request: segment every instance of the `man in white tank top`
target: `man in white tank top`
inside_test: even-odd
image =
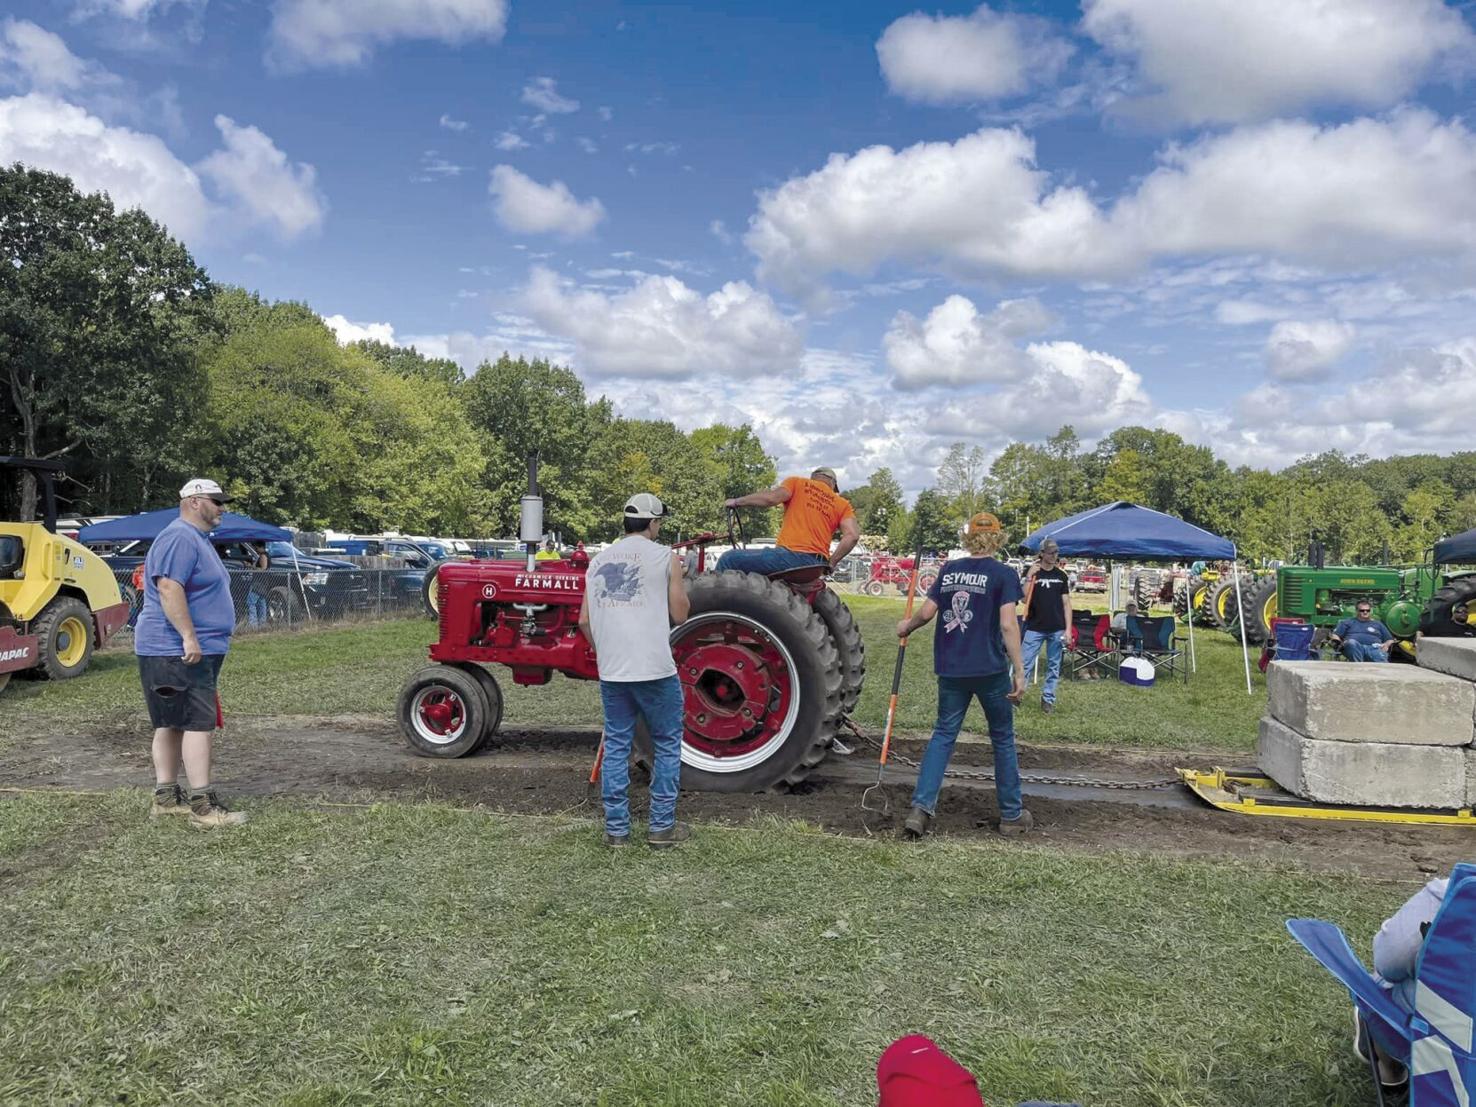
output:
[[[605,810],[605,844],[614,847],[630,845],[629,764],[637,717],[644,718],[653,741],[648,844],[653,848],[667,848],[690,837],[690,827],[675,820],[683,726],[683,693],[670,647],[670,627],[687,619],[689,600],[682,580],[683,562],[677,554],[655,542],[666,509],[659,499],[648,492],[630,498],[624,509],[624,537],[597,555],[589,564],[579,618],[580,628],[597,653],[604,718],[605,751],[600,784]]]

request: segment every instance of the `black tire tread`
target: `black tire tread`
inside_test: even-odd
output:
[[[848,715],[853,711],[860,697],[865,677],[865,645],[853,615],[848,607],[837,593],[826,587],[816,598],[813,608],[826,625],[839,657],[842,679],[842,713]]]
[[[1249,644],[1262,644],[1269,638],[1269,630],[1261,621],[1260,614],[1266,602],[1277,590],[1277,580],[1275,576],[1271,576],[1251,586],[1249,590],[1242,588],[1242,597],[1243,607],[1242,616],[1245,626],[1246,639]]]
[[[491,709],[480,681],[460,667],[447,664],[431,664],[413,673],[403,685],[397,701],[397,718],[407,742],[418,756],[448,758],[464,757],[475,751],[484,739],[485,725]],[[425,749],[415,743],[408,717],[410,699],[416,689],[431,681],[439,682],[452,688],[467,701],[468,710],[480,714],[477,737],[454,753]]]
[[[1450,609],[1456,602],[1476,600],[1476,573],[1454,578],[1434,592],[1421,614],[1421,631],[1427,635],[1440,637],[1451,636],[1449,632],[1457,629],[1449,616]],[[1458,636],[1468,636],[1468,630]]]

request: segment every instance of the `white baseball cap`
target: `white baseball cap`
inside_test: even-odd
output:
[[[659,498],[650,493],[638,493],[630,498],[627,502],[624,509],[624,517],[628,519],[646,519],[661,518],[667,514],[665,506]]]
[[[202,478],[196,478],[187,482],[180,491],[180,498],[184,499],[196,495],[205,496],[221,504],[232,502],[234,498],[225,494],[216,481]]]

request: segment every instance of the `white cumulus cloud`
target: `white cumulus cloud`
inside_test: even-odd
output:
[[[241,126],[225,115],[217,115],[214,121],[223,139],[223,147],[205,158],[199,165],[200,171],[213,181],[219,191],[251,216],[255,223],[273,227],[285,237],[294,237],[320,226],[326,213],[326,201],[316,187],[316,169],[305,163],[292,164],[270,138],[254,126]]]
[[[506,0],[276,0],[268,36],[268,60],[286,70],[320,67],[347,67],[365,63],[378,47],[399,40],[432,40],[455,46],[477,40],[498,43],[505,33],[508,8]]]
[[[501,132],[494,144],[497,149],[505,151],[510,151],[529,147],[528,142],[515,132],[509,130]]]
[[[534,267],[522,299],[525,311],[543,330],[574,343],[576,364],[582,369],[596,374],[635,377],[682,378],[699,375],[752,377],[791,371],[798,365],[804,344],[796,325],[779,310],[770,297],[742,282],[731,282],[705,297],[674,277],[647,276],[630,290],[611,295],[570,286],[545,267]]]
[[[72,53],[61,37],[29,21],[7,18],[0,26],[0,85],[21,90],[60,93],[72,92],[90,85],[117,83],[117,78],[95,63],[83,60]]]
[[[0,101],[0,163],[20,162],[71,177],[82,192],[107,192],[118,208],[139,207],[166,226],[174,236],[189,240],[201,235],[211,223],[212,206],[195,171],[180,161],[157,136],[107,124],[78,106],[37,92]]]
[[[448,113],[443,113],[440,117],[438,121],[441,128],[457,132],[462,132],[467,130],[470,126],[467,121],[455,119]]]
[[[1474,37],[1459,13],[1439,0],[1142,0],[1084,0],[1083,29],[1106,48],[1133,63],[1143,92],[1125,102],[1127,109],[1164,120],[1194,124],[1259,120],[1324,104],[1379,109],[1400,102],[1445,63],[1470,63]]]
[[[322,317],[324,322],[334,333],[340,345],[346,345],[363,340],[370,340],[392,345],[397,345],[393,326],[389,323],[374,322],[362,323],[351,321],[341,314],[334,314]]]
[[[556,79],[545,76],[532,78],[522,89],[521,101],[543,112],[554,114],[564,114],[578,111],[580,106],[579,101],[568,98],[558,93]]]
[[[952,142],[925,142],[900,150],[874,145],[850,155],[833,154],[823,167],[762,194],[745,239],[765,278],[802,289],[830,271],[866,275],[886,261],[920,264],[972,277],[1085,277],[1120,274],[1155,260],[1220,253],[1255,254],[1348,269],[1431,255],[1458,255],[1476,252],[1476,138],[1460,119],[1445,121],[1420,108],[1323,127],[1304,121],[1280,121],[1214,134],[1187,145],[1171,144],[1160,151],[1158,168],[1110,206],[1101,206],[1083,187],[1053,184],[1050,175],[1036,167],[1034,143],[1019,131],[986,128]]]
[[[605,218],[605,210],[598,198],[579,201],[562,181],[556,180],[548,185],[541,184],[510,166],[500,165],[492,169],[489,190],[494,200],[494,210],[498,219],[506,228],[518,232],[540,234],[551,233],[570,238],[580,237],[589,233]]]
[[[1053,321],[1049,312],[1035,299],[1004,301],[987,314],[981,314],[970,299],[954,294],[932,309],[924,321],[904,311],[897,313],[884,337],[883,348],[898,388],[913,389],[939,384],[964,385],[987,381],[1010,381],[1029,371],[1032,363],[1015,340],[1045,329]]]
[[[997,13],[986,4],[967,16],[928,15],[920,11],[901,17],[888,26],[875,46],[882,71],[891,91],[910,100],[932,103],[971,102],[1013,96],[1053,80],[1073,51],[1072,45],[1051,32],[1049,22],[1034,17]]]
[[[1325,376],[1330,368],[1350,350],[1356,333],[1351,325],[1333,320],[1289,321],[1277,322],[1270,332],[1265,347],[1265,357],[1272,376],[1281,380],[1314,380]]]

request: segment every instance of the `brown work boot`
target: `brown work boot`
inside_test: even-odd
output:
[[[919,839],[925,836],[930,830],[934,816],[920,807],[913,807],[903,824],[903,833],[905,837],[912,839]]]
[[[606,832],[603,837],[604,845],[609,848],[621,848],[631,846],[631,837],[629,833],[617,835]]]
[[[1000,819],[997,833],[1008,837],[1024,835],[1034,827],[1034,821],[1031,812],[1027,809],[1022,809],[1020,816],[1011,820]]]
[[[647,837],[647,844],[654,849],[664,849],[671,848],[678,844],[689,840],[692,836],[692,831],[689,824],[678,821],[670,827],[660,830],[649,831]]]
[[[149,813],[151,818],[166,815],[188,815],[192,812],[183,791],[177,783],[156,785]]]
[[[214,791],[192,791],[189,797],[190,825],[199,829],[211,829],[219,827],[242,825],[247,822],[247,814],[240,812],[231,812]]]

